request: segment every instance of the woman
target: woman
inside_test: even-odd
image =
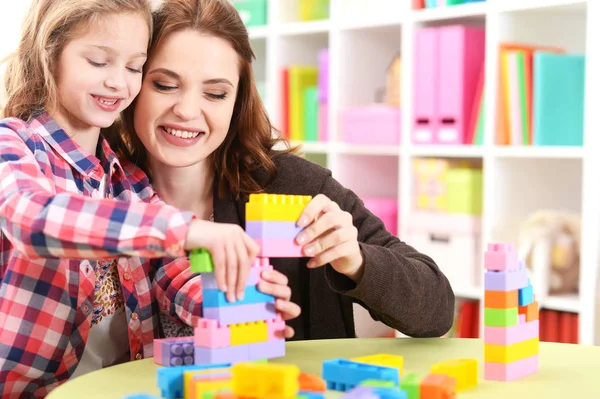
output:
[[[247,31],[236,10],[227,0],[166,0],[156,14],[154,34],[139,96],[124,116],[125,133],[129,146],[121,150],[123,154],[147,172],[155,189],[168,204],[192,211],[201,218],[244,225],[246,202],[250,193],[260,192],[314,196],[298,223],[305,228],[297,238],[307,258],[272,259],[273,268],[283,274],[270,281],[275,284],[264,290],[284,300],[291,298],[283,311],[296,340],[355,337],[352,303],[356,302],[368,309],[372,317],[407,335],[415,337],[436,337],[445,334],[452,325],[454,310],[454,294],[447,279],[432,259],[409,246],[388,232],[381,221],[366,209],[359,198],[332,178],[330,172],[287,151],[274,152],[273,128],[256,89],[252,69],[253,54]],[[298,318],[297,305],[303,311]]]

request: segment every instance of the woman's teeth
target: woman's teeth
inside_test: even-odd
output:
[[[200,133],[201,132],[192,132],[167,128],[165,126],[165,130],[170,134],[180,138],[193,138],[197,137]]]

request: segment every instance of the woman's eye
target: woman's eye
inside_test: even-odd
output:
[[[161,91],[168,91],[176,89],[177,88],[173,86],[169,86],[161,84],[155,81],[153,84],[155,88]]]
[[[95,67],[103,67],[107,65],[106,63],[98,63],[88,59],[89,60],[87,60],[89,64]]]
[[[207,93],[207,96],[211,98],[212,99],[220,100],[224,100],[227,96],[227,93],[216,94],[214,93]]]

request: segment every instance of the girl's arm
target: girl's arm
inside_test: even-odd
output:
[[[382,221],[370,212],[356,194],[344,187],[330,176],[325,181],[320,192],[338,204],[343,211],[349,212],[352,216],[354,226],[358,229],[358,242],[364,258],[364,267],[362,277],[358,283],[335,271],[330,265],[326,265],[326,276],[331,288],[338,292],[352,297],[367,308],[373,318],[407,335],[415,337],[438,337],[449,331],[453,322],[455,297],[448,280],[430,257],[417,251],[388,232]]]
[[[192,215],[165,204],[156,204],[91,198],[75,193],[56,193],[51,171],[42,169],[25,140],[31,143],[35,138],[20,137],[26,134],[22,129],[15,130],[0,127],[0,227],[15,248],[28,258],[55,257],[77,259],[95,259],[119,256],[132,256],[151,257],[170,256],[175,257],[184,255],[184,245]]]

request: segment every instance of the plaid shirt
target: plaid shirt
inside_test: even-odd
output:
[[[117,259],[128,324],[128,334],[132,360],[152,356],[153,339],[157,337],[159,308],[191,326],[195,315],[200,315],[201,295],[200,278],[191,274],[183,246],[192,215],[161,203],[141,170],[130,164],[120,163],[102,136],[98,148],[98,158],[89,154],[67,135],[45,111],[28,123],[12,118],[0,120],[0,226],[2,232],[0,254],[0,398],[41,397],[70,377],[81,359],[90,329],[93,307],[96,260]],[[99,193],[100,180],[107,175],[106,193]],[[155,258],[177,259],[166,262]]]

